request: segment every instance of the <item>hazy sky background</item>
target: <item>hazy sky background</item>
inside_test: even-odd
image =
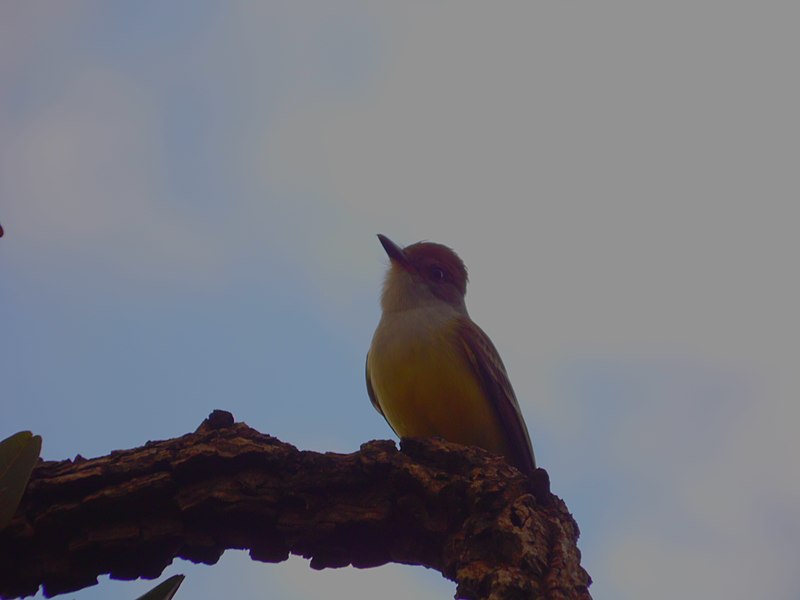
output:
[[[798,218],[800,148],[797,7],[794,3],[710,2],[613,3],[113,2],[17,0],[0,3],[0,220],[7,233],[0,241],[0,438],[26,428],[43,435],[45,459],[100,455],[193,431],[214,407],[230,410],[237,419],[306,450],[347,452],[392,432],[369,404],[363,381],[364,356],[379,316],[378,293],[386,258],[374,235],[381,231],[403,245],[426,238],[453,246],[471,269],[468,307],[503,355],[529,427],[538,459],[581,526],[580,546],[596,600],[673,599],[677,597],[795,599],[799,588],[800,512]],[[173,564],[164,574],[188,574],[177,598],[449,598],[456,587],[434,572],[408,567],[314,572],[299,558],[276,566],[253,562],[242,552],[228,552],[216,567]],[[62,597],[80,600],[134,598],[155,583],[103,581],[99,586]]]

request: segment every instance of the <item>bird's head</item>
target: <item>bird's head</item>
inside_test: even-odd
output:
[[[406,310],[439,303],[448,304],[460,312],[466,313],[465,300],[467,281],[467,271],[463,262],[454,251],[445,245],[429,242],[419,242],[402,248],[380,233],[378,237],[390,260],[390,264],[385,279],[381,301],[384,312]]]

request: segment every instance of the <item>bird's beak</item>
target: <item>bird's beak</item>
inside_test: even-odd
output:
[[[402,248],[400,247],[387,237],[381,234],[377,234],[380,242],[391,261],[405,267],[409,267],[409,262],[407,257]]]

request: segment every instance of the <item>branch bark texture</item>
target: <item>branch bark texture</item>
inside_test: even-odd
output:
[[[253,560],[281,562],[292,553],[310,558],[312,569],[343,566],[370,567],[393,562],[428,566],[456,582],[458,598],[486,599],[527,598],[589,600],[589,575],[581,568],[577,526],[562,500],[550,494],[547,473],[540,469],[531,479],[478,448],[468,448],[435,439],[404,439],[399,450],[389,441],[371,441],[352,454],[305,452],[233,420],[231,414],[216,410],[195,433],[94,459],[42,462],[34,471],[26,494],[11,525],[0,533],[0,598],[11,598],[34,594],[42,585],[47,596],[91,586],[102,573],[119,579],[156,578],[175,557],[213,565],[227,548],[248,549]]]

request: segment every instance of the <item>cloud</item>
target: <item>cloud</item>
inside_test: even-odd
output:
[[[168,10],[153,15],[144,9],[133,16],[118,8],[85,23],[72,19],[51,22],[45,15],[16,15],[27,40],[50,35],[53,57],[43,57],[20,42],[16,54],[5,54],[7,76],[14,92],[0,106],[0,148],[4,222],[20,256],[53,266],[66,263],[133,283],[171,284],[209,282],[259,255],[297,271],[319,254],[335,252],[337,245],[327,244],[327,231],[346,220],[322,201],[290,193],[262,177],[261,135],[268,135],[286,109],[319,92],[336,94],[355,86],[365,69],[367,21],[352,12],[264,7],[255,10],[193,15],[191,31],[169,29],[177,16]],[[130,36],[103,37],[122,20],[148,37],[148,44],[131,44]],[[153,18],[160,18],[160,29],[147,24]]]
[[[75,73],[41,111],[11,127],[4,142],[2,171],[4,193],[10,200],[5,217],[10,240],[25,247],[25,256],[58,263],[65,260],[104,264],[106,269],[121,270],[135,278],[162,279],[179,272],[197,274],[214,262],[213,243],[205,230],[187,214],[171,210],[160,146],[159,117],[152,98],[120,73],[106,69],[88,67]]]
[[[800,450],[791,426],[800,410],[766,379],[744,379],[741,374],[710,365],[662,359],[643,363],[641,359],[578,365],[570,376],[574,386],[569,402],[582,404],[585,425],[579,435],[585,443],[566,450],[574,471],[566,483],[580,493],[580,479],[593,483],[590,495],[572,504],[580,523],[582,513],[598,515],[582,524],[582,531],[589,536],[586,560],[597,581],[597,593],[635,599],[648,589],[648,597],[669,598],[689,587],[706,597],[745,597],[763,589],[767,580],[771,595],[788,598],[797,581],[792,560],[799,548],[795,537],[800,524],[796,514],[799,468],[791,458]],[[730,577],[724,574],[758,572],[758,579]]]
[[[402,242],[432,239],[450,244],[463,255],[474,276],[469,305],[480,315],[500,298],[518,314],[531,313],[525,330],[538,338],[543,328],[552,352],[566,351],[578,334],[583,342],[629,348],[643,344],[685,346],[691,337],[708,347],[678,349],[713,354],[738,348],[741,335],[760,335],[760,328],[744,318],[761,288],[790,285],[785,276],[795,243],[784,192],[791,175],[782,157],[790,150],[791,139],[779,129],[780,110],[769,120],[751,121],[763,91],[741,86],[733,63],[764,63],[776,77],[785,58],[767,47],[754,57],[737,44],[738,36],[714,30],[713,14],[700,12],[697,21],[685,22],[677,10],[636,11],[621,21],[618,13],[598,7],[579,17],[571,7],[531,5],[513,13],[474,6],[414,9],[373,11],[385,33],[373,74],[357,95],[318,95],[297,103],[265,137],[264,179],[272,186],[334,206],[344,232],[333,237],[336,254],[364,252],[364,240],[351,231],[385,232]],[[319,270],[362,268],[362,262],[329,260]],[[749,16],[737,9],[730,16],[743,26]],[[796,293],[776,297],[785,310]],[[721,53],[708,45],[710,35],[727,50]],[[779,98],[779,109],[790,111],[789,99]],[[538,319],[538,315],[559,315],[570,327],[556,319]],[[681,45],[673,49],[674,35],[680,35]]]
[[[40,60],[52,49],[54,40],[61,39],[62,33],[71,31],[71,27],[83,16],[88,8],[88,3],[79,0],[74,2],[51,5],[39,2],[7,3],[0,5],[0,81],[8,82],[17,74],[33,61]]]

